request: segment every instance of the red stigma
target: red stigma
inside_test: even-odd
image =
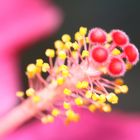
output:
[[[113,58],[112,58],[109,64],[108,68],[110,75],[115,76],[120,76],[124,74],[125,70],[125,66],[124,62],[120,59],[116,57],[115,57]]]
[[[89,36],[89,38],[92,43],[105,43],[106,39],[106,33],[103,29],[99,28],[94,28],[90,31]]]
[[[128,44],[126,47],[125,45],[124,52],[129,62],[133,64],[136,64],[139,58],[138,59],[139,56],[137,48],[132,44]]]
[[[118,30],[113,30],[112,32],[112,36],[113,40],[116,44],[117,45],[123,45],[127,44],[128,40],[128,36],[122,31]]]
[[[97,47],[93,49],[92,52],[92,57],[96,62],[101,63],[105,62],[108,58],[109,55],[107,49],[102,47]]]

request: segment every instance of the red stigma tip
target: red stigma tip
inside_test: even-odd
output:
[[[106,33],[103,29],[99,28],[95,28],[91,30],[90,30],[89,34],[89,38],[92,43],[105,43],[106,39]]]
[[[113,57],[110,62],[108,68],[108,72],[109,70],[110,75],[115,76],[122,76],[125,72],[125,66],[124,62],[120,59],[116,57]]]
[[[113,30],[112,32],[112,36],[113,40],[116,44],[117,45],[121,45],[119,46],[126,45],[128,42],[128,37],[123,31],[119,30]]]
[[[124,51],[125,54],[129,62],[133,64],[136,64],[139,59],[139,54],[137,49],[133,44],[129,44],[125,46]]]
[[[107,49],[100,46],[95,48],[92,50],[92,57],[95,61],[99,63],[103,63],[107,60],[109,55]]]

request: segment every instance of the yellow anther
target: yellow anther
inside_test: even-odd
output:
[[[29,98],[29,96],[33,96],[35,94],[35,90],[32,88],[30,88],[26,90],[26,94]]]
[[[92,95],[92,92],[88,90],[87,92],[86,90],[85,96],[86,98],[91,99]]]
[[[58,69],[59,71],[68,70],[68,67],[67,66],[63,64],[64,65],[61,65]]]
[[[79,30],[80,34],[84,36],[87,34],[87,29],[88,28],[84,27],[81,26]]]
[[[64,109],[70,109],[71,107],[70,103],[64,102],[63,105]]]
[[[51,113],[52,115],[56,117],[60,114],[60,110],[59,110],[56,108],[54,108]]]
[[[83,59],[84,57],[88,57],[89,55],[89,51],[85,50],[84,51],[83,49],[82,54]]]
[[[86,37],[86,43],[89,43],[89,39],[90,38]]]
[[[109,48],[110,46],[109,42],[108,44],[107,42],[104,46],[106,47],[104,48]]]
[[[106,102],[106,96],[103,94],[102,93],[99,97],[99,102],[102,103]]]
[[[119,78],[118,77],[115,81],[115,84],[119,85],[123,85],[124,83],[123,79]]]
[[[27,73],[26,73],[29,78],[30,78],[34,77],[37,71],[36,66],[35,64],[29,64],[27,67]]]
[[[126,63],[126,70],[128,70],[132,69],[133,65],[130,63]]]
[[[67,55],[66,57],[66,52],[62,50],[60,52],[59,50],[58,57],[63,60],[66,59]]]
[[[36,62],[36,66],[38,67],[42,67],[43,64],[43,60],[41,59],[37,59]]]
[[[118,97],[113,93],[111,93],[106,96],[108,101],[109,102],[113,104],[119,103],[118,102]]]
[[[114,90],[114,91],[116,94],[120,94],[121,92],[121,90],[120,89],[116,87]]]
[[[92,104],[88,106],[89,111],[94,112],[96,110],[96,106],[93,104]]]
[[[41,118],[41,122],[45,124],[47,123],[51,123],[54,122],[54,117],[52,115],[49,115],[45,116]]]
[[[42,68],[42,72],[46,72],[50,69],[50,65],[47,63],[43,63]]]
[[[122,85],[120,88],[121,92],[125,94],[128,92],[128,86],[126,85]]]
[[[65,88],[63,92],[64,92],[65,95],[71,95],[71,90],[66,88]]]
[[[55,48],[59,50],[63,49],[64,47],[64,43],[60,40],[56,40],[54,44]]]
[[[92,100],[97,101],[99,99],[99,95],[95,93],[93,93],[92,96]]]
[[[59,66],[64,70],[67,70],[68,68],[68,66],[67,66],[63,64],[64,65]]]
[[[77,51],[72,51],[71,54],[72,52],[72,57],[76,59],[78,56],[78,55]]]
[[[67,121],[72,121],[77,122],[79,119],[79,115],[74,112],[74,111],[70,109],[71,110],[68,110],[66,111]]]
[[[111,112],[112,110],[111,106],[109,104],[105,104],[104,106],[103,104],[102,110],[105,112]]]
[[[74,98],[76,99],[74,100],[76,104],[76,105],[80,106],[84,104],[82,103],[84,103],[82,98],[80,97],[76,97],[78,98]]]
[[[70,35],[66,34],[65,33],[62,37],[62,41],[64,42],[68,42],[72,40],[71,39]]]
[[[23,97],[24,96],[24,92],[22,91],[18,91],[17,93],[16,91],[16,96],[19,97]]]
[[[121,53],[122,52],[118,49],[116,48],[112,51],[112,55],[117,56],[115,55],[120,55]]]
[[[82,83],[82,88],[88,88],[89,84],[87,81],[82,81],[81,85]]]
[[[75,40],[77,41],[81,41],[79,40],[83,39],[82,35],[78,32],[76,32],[75,35]]]
[[[86,81],[79,82],[81,81],[79,81],[76,85],[76,86],[78,89],[87,88],[89,85],[90,84]]]
[[[58,85],[62,85],[64,82],[64,78],[62,77],[58,77],[57,79],[57,83]]]
[[[36,95],[32,97],[32,101],[35,103],[41,102],[39,101],[41,100],[40,96]]]
[[[99,66],[99,71],[100,71],[104,74],[106,74],[108,72],[107,67],[101,66],[100,68]]]
[[[99,102],[95,104],[96,108],[100,110],[102,109],[102,104],[105,104],[103,103],[99,103]]]
[[[63,70],[62,72],[62,76],[66,77],[70,75],[68,70]]]
[[[67,50],[69,50],[72,46],[72,42],[68,41],[70,42],[66,42],[65,45],[64,49],[65,48]]]
[[[107,37],[107,42],[111,42],[112,40],[112,38],[110,34],[108,32]]]
[[[49,57],[53,58],[55,55],[55,51],[52,49],[47,49],[45,53],[46,56]]]
[[[82,87],[82,82],[79,81],[76,85],[76,88],[81,89]]]
[[[80,47],[77,42],[74,42],[72,45],[72,47],[75,49],[73,50],[78,50]]]

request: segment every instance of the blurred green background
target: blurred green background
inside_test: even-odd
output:
[[[89,29],[93,27],[100,27],[104,28],[108,32],[113,29],[119,29],[123,30],[129,35],[131,42],[133,42],[140,50],[140,0],[54,0],[54,4],[55,3],[62,9],[64,16],[64,20],[62,25],[60,29],[54,34],[48,38],[48,37],[45,38],[41,40],[40,41],[30,45],[30,49],[24,51],[24,52],[21,57],[21,72],[23,73],[22,77],[23,81],[24,89],[27,88],[27,80],[25,74],[26,65],[32,62],[35,62],[36,57],[37,58],[45,58],[44,51],[45,53],[46,48],[54,47],[53,46],[53,42],[58,39],[62,37],[60,36],[65,33],[70,33],[68,34],[73,35],[78,29],[81,25],[83,26],[87,26],[88,28]],[[139,64],[126,74],[124,78],[125,82],[126,83],[127,83],[129,87],[129,91],[128,95],[120,95],[120,99],[119,104],[114,106],[114,108],[119,109],[123,111],[139,112],[140,110],[140,62]]]

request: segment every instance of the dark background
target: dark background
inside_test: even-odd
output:
[[[23,73],[22,77],[23,81],[24,89],[27,88],[27,80],[25,74],[26,65],[29,63],[34,62],[36,58],[43,58],[45,57],[44,53],[47,47],[48,48],[53,47],[53,42],[57,39],[61,38],[61,35],[65,33],[70,33],[68,34],[73,35],[78,29],[81,25],[83,26],[87,26],[88,28],[89,29],[93,27],[100,27],[104,28],[108,32],[114,28],[117,28],[123,30],[129,35],[131,42],[133,42],[140,50],[140,0],[54,0],[54,1],[62,10],[64,14],[64,21],[61,27],[57,33],[48,38],[47,37],[31,45],[30,49],[24,51],[24,52],[21,57],[21,72]],[[129,87],[129,94],[127,95],[120,95],[120,99],[119,104],[114,106],[114,108],[120,109],[124,111],[129,111],[133,112],[136,111],[136,112],[140,111],[140,62],[138,65],[133,68],[134,69],[130,71],[124,76],[125,83],[127,83]]]

